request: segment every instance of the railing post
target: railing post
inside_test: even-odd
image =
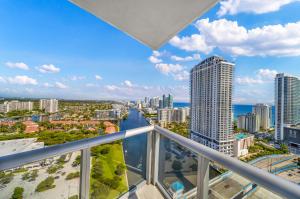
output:
[[[154,154],[153,161],[154,159],[153,164],[153,176],[152,181],[153,179],[153,185],[156,185],[157,181],[158,183],[158,178],[159,162],[159,152],[160,138],[160,134],[156,132],[154,134],[154,151],[153,156]]]
[[[209,187],[209,159],[206,158],[198,154],[198,163],[197,180],[197,198],[202,199],[208,199]]]
[[[90,156],[91,156],[90,152],[90,148],[85,149],[81,150],[81,155],[80,172],[80,190],[79,195],[80,193],[80,199],[89,199],[90,181]]]
[[[153,135],[152,131],[151,131],[147,133],[147,149],[146,170],[146,180],[147,184],[150,184],[151,182],[152,164],[152,159],[153,143]]]

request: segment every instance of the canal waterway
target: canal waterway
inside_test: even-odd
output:
[[[146,161],[147,139],[146,133],[134,137],[126,138],[123,142],[123,148],[125,160],[128,171],[127,170],[128,183],[131,189],[139,182],[145,179]],[[147,121],[140,112],[135,109],[130,109],[128,115],[127,119],[120,121],[120,130],[123,131],[141,127],[149,125]]]

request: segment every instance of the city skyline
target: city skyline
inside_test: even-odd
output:
[[[0,26],[2,30],[0,34],[1,53],[0,64],[1,70],[0,81],[1,85],[0,92],[0,97],[24,97],[74,99],[90,99],[94,100],[109,99],[124,99],[128,100],[141,99],[145,96],[159,96],[164,93],[170,93],[175,96],[174,101],[189,101],[188,82],[189,71],[192,67],[211,55],[217,54],[236,64],[234,79],[233,103],[237,104],[274,103],[274,75],[281,72],[299,75],[298,69],[300,46],[297,42],[290,42],[290,37],[296,41],[300,36],[297,30],[300,25],[299,2],[279,3],[252,2],[248,7],[242,2],[234,4],[229,2],[218,4],[206,14],[185,29],[158,51],[153,51],[143,46],[129,37],[68,2],[51,3],[29,1],[25,3],[14,1],[2,1],[0,11],[2,17]],[[276,40],[267,32],[276,32],[278,42],[273,42],[272,46],[262,45],[264,40]],[[152,82],[149,77],[155,78]],[[227,27],[226,31],[221,27]]]

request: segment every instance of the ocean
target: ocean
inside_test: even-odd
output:
[[[234,119],[236,120],[239,115],[242,115],[247,113],[252,112],[253,105],[241,105],[235,104],[234,106],[233,104]],[[181,107],[189,107],[190,105],[190,103],[184,102],[174,102],[174,107],[180,108]],[[272,127],[275,123],[275,106],[273,106],[272,109]]]

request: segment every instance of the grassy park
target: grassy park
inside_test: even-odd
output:
[[[91,183],[91,191],[90,191],[92,199],[112,198],[116,198],[122,193],[127,191],[128,187],[126,175],[125,170],[125,162],[123,154],[123,150],[121,142],[114,142],[114,143],[98,146],[92,148],[92,160]]]

